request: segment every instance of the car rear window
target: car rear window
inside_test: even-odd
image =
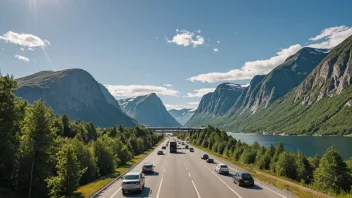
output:
[[[139,179],[139,175],[126,175],[125,178],[127,180],[134,180]]]
[[[228,168],[227,165],[222,165],[219,167],[224,168]]]
[[[251,179],[252,178],[250,174],[242,174],[242,178],[247,179]]]
[[[152,165],[144,165],[145,168],[152,168]]]

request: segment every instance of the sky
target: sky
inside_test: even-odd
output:
[[[351,16],[352,0],[342,0],[337,3],[329,0],[297,0],[293,1],[271,0],[266,1],[258,0],[237,1],[233,0],[216,1],[206,0],[180,0],[176,1],[154,0],[22,0],[0,0],[0,70],[2,74],[10,74],[17,78],[45,70],[60,70],[72,68],[80,68],[86,70],[99,82],[105,85],[117,99],[134,97],[154,92],[161,98],[167,108],[196,108],[203,95],[214,90],[219,83],[228,82],[247,85],[255,75],[268,73],[288,57],[304,47],[309,47],[331,49],[352,34],[352,23]]]

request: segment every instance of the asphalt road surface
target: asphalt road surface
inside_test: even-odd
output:
[[[216,163],[222,163],[216,157],[210,156],[215,159],[215,163],[210,164],[200,158],[204,152],[195,148],[194,152],[191,152],[182,145],[178,148],[178,153],[169,153],[169,147],[163,150],[165,155],[157,155],[156,153],[162,146],[166,144],[166,140],[146,158],[139,164],[130,171],[133,172],[140,171],[144,163],[152,163],[155,167],[155,174],[145,174],[146,178],[145,187],[142,193],[139,192],[122,195],[121,187],[122,179],[117,180],[110,186],[95,197],[108,198],[133,197],[169,198],[237,198],[282,198],[297,197],[293,194],[262,182],[254,178],[255,182],[254,187],[241,187],[232,182],[232,177],[236,172],[244,170],[234,165],[227,164],[230,170],[230,175],[221,175],[215,172]]]

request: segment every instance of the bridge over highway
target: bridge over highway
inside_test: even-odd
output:
[[[169,132],[194,132],[203,130],[206,127],[145,127],[148,129],[154,132],[162,132],[160,133]]]

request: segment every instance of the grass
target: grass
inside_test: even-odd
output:
[[[311,189],[307,190],[308,187],[301,186],[301,185],[294,181],[288,180],[290,179],[275,176],[271,175],[267,172],[266,173],[262,173],[258,171],[252,166],[243,164],[223,156],[219,154],[214,152],[207,148],[203,148],[198,146],[192,145],[195,147],[199,149],[209,153],[227,162],[238,166],[246,170],[259,180],[270,184],[278,188],[286,190],[291,192],[299,197],[306,198],[321,198],[326,197]],[[348,198],[352,198],[352,197],[348,197]],[[285,180],[287,181],[282,181]]]
[[[82,197],[87,198],[89,197],[103,187],[120,175],[125,173],[129,168],[138,163],[142,160],[148,155],[164,141],[166,139],[163,139],[156,145],[152,148],[139,155],[136,156],[124,165],[120,167],[116,168],[114,173],[108,176],[99,179],[83,186],[80,186],[75,192],[75,197]]]

